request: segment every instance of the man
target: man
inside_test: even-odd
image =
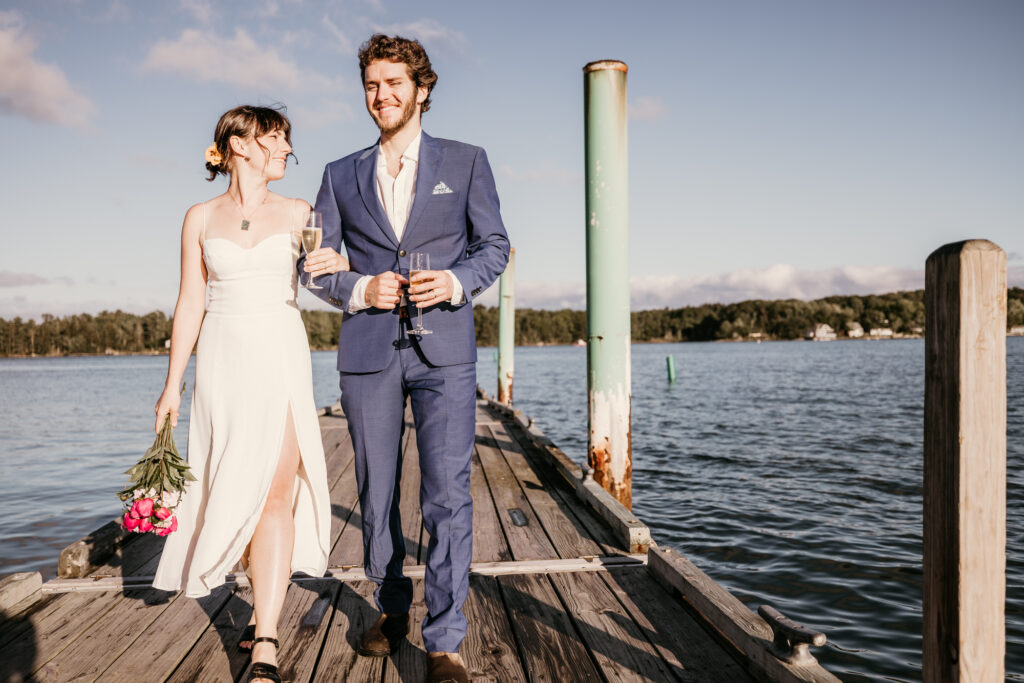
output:
[[[405,548],[399,513],[400,450],[406,397],[410,400],[417,430],[423,519],[430,538],[426,559],[425,598],[428,613],[421,628],[428,655],[428,681],[468,681],[458,650],[467,628],[461,609],[468,591],[468,573],[472,552],[472,509],[470,468],[475,428],[475,335],[471,300],[496,280],[508,261],[509,246],[491,170],[482,148],[431,137],[421,130],[420,121],[437,78],[421,45],[416,41],[377,34],[362,46],[359,57],[367,110],[381,131],[379,143],[327,165],[315,207],[323,216],[323,245],[340,249],[343,241],[353,270],[319,277],[317,294],[344,312],[339,340],[338,363],[343,406],[353,443],[362,520],[365,574],[378,584],[374,597],[383,617],[363,635],[360,654],[385,657],[407,633],[413,584],[401,573]],[[411,284],[405,275],[412,252],[429,253],[431,267]],[[298,267],[317,276],[327,257],[314,257]],[[419,308],[427,334],[415,334],[411,326]]]

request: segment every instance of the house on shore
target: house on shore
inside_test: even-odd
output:
[[[868,333],[869,337],[877,339],[884,338],[893,338],[894,334],[891,328],[886,327],[884,328],[871,328]]]
[[[1024,325],[1018,325],[1010,328],[1007,333],[1007,336],[1024,336]]]
[[[806,338],[815,341],[828,341],[835,340],[837,336],[834,330],[830,325],[823,323],[817,323],[814,327],[805,333]]]
[[[851,321],[846,323],[847,336],[850,338],[862,338],[864,335],[864,330],[861,324],[855,321]]]

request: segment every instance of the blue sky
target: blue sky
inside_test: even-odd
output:
[[[715,301],[889,291],[923,286],[923,264],[930,251],[952,240],[990,238],[1008,252],[1011,284],[1024,286],[1024,6],[1016,0],[965,3],[900,1],[600,2],[438,2],[275,0],[218,3],[211,0],[5,0],[0,15],[0,123],[3,129],[0,317],[122,310],[172,310],[177,293],[179,225],[188,205],[223,192],[224,182],[205,183],[202,155],[219,114],[238,103],[285,103],[294,126],[293,143],[300,162],[274,190],[313,200],[325,163],[374,142],[377,133],[363,107],[355,54],[360,43],[377,30],[421,39],[440,77],[423,127],[429,132],[487,148],[517,260],[519,306],[582,307],[585,271],[582,100],[582,65],[597,59],[621,59],[629,65],[631,282],[634,309]],[[316,308],[320,303],[303,291],[299,303]]]

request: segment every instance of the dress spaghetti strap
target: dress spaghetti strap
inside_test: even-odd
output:
[[[205,243],[206,228],[207,222],[207,213],[206,206],[207,202],[202,202],[203,212],[203,223],[201,231],[201,244]]]

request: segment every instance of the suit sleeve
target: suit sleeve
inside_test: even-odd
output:
[[[325,169],[321,186],[317,196],[314,210],[321,212],[323,229],[322,245],[340,252],[344,238],[344,227],[334,190],[330,164]],[[335,273],[318,276],[315,282],[323,288],[310,291],[323,300],[344,311],[350,312],[348,304],[354,287],[362,275],[352,272],[343,271]],[[306,255],[303,253],[296,264],[301,278],[307,275],[303,270]]]
[[[466,301],[470,301],[492,284],[504,270],[508,261],[510,245],[500,213],[500,206],[493,176],[484,149],[479,149],[474,160],[467,199],[467,221],[468,243],[466,256],[450,269],[463,288]]]

